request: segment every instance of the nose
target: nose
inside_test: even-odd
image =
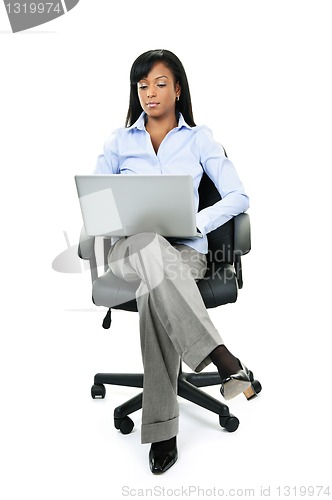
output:
[[[147,96],[148,98],[155,97],[156,95],[155,89],[152,87],[150,88],[148,88],[147,91]]]

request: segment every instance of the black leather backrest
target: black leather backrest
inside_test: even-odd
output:
[[[208,234],[208,244],[209,248],[208,257],[209,262],[213,261],[216,262],[233,263],[234,238],[233,231],[234,224],[232,219]],[[204,173],[199,186],[199,211],[207,207],[212,205],[221,199],[221,197],[216,187],[206,173]]]

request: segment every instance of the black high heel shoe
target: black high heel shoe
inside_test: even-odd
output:
[[[173,448],[167,451],[155,450],[152,445],[149,454],[149,461],[150,469],[153,474],[161,474],[165,472],[177,462],[178,455],[176,443]]]
[[[250,374],[249,370],[242,363],[239,359],[240,369],[234,374],[222,380],[220,391],[225,400],[229,400],[235,397],[241,393],[245,393],[244,394],[248,400],[253,396],[255,392],[251,385]]]

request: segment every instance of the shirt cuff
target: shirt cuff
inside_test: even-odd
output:
[[[198,212],[196,216],[196,226],[197,228],[201,233],[204,237],[207,233],[206,232],[206,225],[209,221],[209,218],[205,216],[204,215],[202,212]],[[203,220],[206,219],[208,220]]]

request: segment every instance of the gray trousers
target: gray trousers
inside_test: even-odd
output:
[[[210,319],[195,281],[204,276],[206,269],[206,256],[185,245],[172,245],[164,238],[154,233],[141,233],[136,235],[118,240],[111,248],[108,258],[109,267],[116,276],[128,281],[142,279],[136,293],[139,315],[141,346],[144,369],[144,376],[141,443],[151,443],[169,439],[178,433],[179,421],[179,408],[177,398],[177,380],[181,359],[194,371],[199,372],[211,362],[209,355],[214,348],[224,343]]]

